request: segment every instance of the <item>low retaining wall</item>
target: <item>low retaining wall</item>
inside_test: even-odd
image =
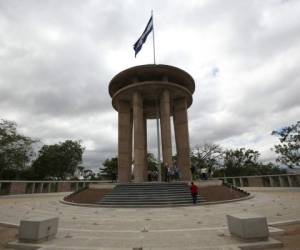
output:
[[[108,182],[98,181],[42,181],[14,181],[0,180],[0,195],[5,195],[26,194],[43,193],[66,192],[72,192],[77,191],[95,183],[99,185],[104,185]]]
[[[300,174],[285,174],[281,175],[272,175],[250,176],[228,177],[223,177],[217,179],[223,180],[224,183],[227,183],[235,186],[242,187],[300,187]]]
[[[93,188],[97,188],[97,186],[103,187],[103,185],[107,185],[111,186],[116,184],[106,181],[16,181],[0,180],[0,195],[24,194],[41,193],[64,192],[73,192],[81,189],[86,187],[93,186]],[[239,187],[300,187],[300,174],[284,174],[282,175],[272,175],[250,176],[229,177],[213,178],[210,179],[210,182],[203,181],[199,182],[199,186],[205,186],[214,181],[214,185],[220,181],[222,181],[225,183]]]

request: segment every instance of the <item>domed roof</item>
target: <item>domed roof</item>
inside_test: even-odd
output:
[[[109,87],[109,91],[111,98],[119,90],[129,85],[134,84],[141,82],[152,81],[166,81],[174,83],[186,88],[192,93],[195,91],[195,83],[192,77],[188,73],[181,69],[173,66],[161,64],[148,64],[142,65],[132,67],[120,72],[110,81]]]

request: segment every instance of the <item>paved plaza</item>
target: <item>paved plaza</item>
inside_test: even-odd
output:
[[[136,209],[122,208],[80,207],[62,204],[58,201],[66,194],[25,195],[21,196],[0,197],[0,222],[10,224],[19,225],[20,219],[36,216],[59,216],[59,231],[55,239],[41,244],[44,249],[129,249],[137,248],[150,249],[236,249],[241,242],[236,238],[231,237],[227,231],[226,214],[231,214],[245,212],[255,213],[266,216],[269,224],[281,222],[300,220],[300,188],[248,188],[255,198],[237,202],[220,204],[189,207],[165,208],[142,208]]]

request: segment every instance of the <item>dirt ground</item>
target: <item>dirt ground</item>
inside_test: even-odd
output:
[[[277,227],[282,229],[285,231],[284,235],[273,237],[283,242],[284,245],[283,248],[275,248],[272,250],[300,250],[300,224],[293,224],[295,225],[277,226]],[[16,240],[17,238],[18,229],[16,228],[8,227],[4,226],[0,226],[0,250],[9,250],[8,246],[7,248],[7,243],[11,241]]]
[[[101,200],[102,197],[106,194],[112,191],[110,190],[112,189],[95,189],[89,188],[89,189],[82,190],[84,191],[74,193],[64,198],[65,201],[77,203],[95,203]]]
[[[248,195],[244,193],[233,189],[228,188],[227,186],[221,186],[213,186],[199,187],[199,192],[201,196],[205,197],[206,201],[208,202],[221,201],[235,199],[241,198],[246,196]]]
[[[276,226],[276,227],[284,230],[286,232],[283,234],[285,235],[273,237],[276,239],[280,240],[284,244],[283,248],[276,248],[276,250],[300,250],[300,223],[298,224],[282,226]]]
[[[17,238],[18,229],[16,228],[9,227],[0,225],[0,250],[7,250],[10,248],[7,248],[7,243],[11,241],[16,240]]]

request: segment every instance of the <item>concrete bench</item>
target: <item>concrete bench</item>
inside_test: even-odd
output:
[[[227,220],[228,228],[231,234],[235,235],[243,239],[263,239],[268,238],[269,234],[267,222],[266,217],[255,214],[247,213],[240,213],[242,214],[227,215]]]
[[[24,242],[37,243],[42,241],[51,239],[56,235],[58,227],[58,217],[31,217],[33,218],[25,219],[21,220],[19,230],[19,241]]]

